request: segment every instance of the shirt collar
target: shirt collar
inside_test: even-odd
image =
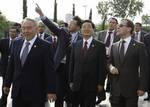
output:
[[[37,37],[37,35],[35,35],[34,38],[33,38],[29,41],[28,41],[25,39],[24,43],[29,42],[31,44],[33,44],[35,41]]]
[[[128,37],[124,39],[119,40],[122,41],[124,40],[126,44],[127,43],[128,43],[128,45],[131,40],[131,36]]]
[[[87,43],[88,49],[93,39],[93,36],[92,36],[87,40],[85,40],[83,37],[83,43],[84,45],[85,41],[87,41],[88,45]]]

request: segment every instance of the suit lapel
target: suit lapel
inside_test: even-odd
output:
[[[95,40],[93,39],[90,45],[88,51],[87,49],[86,57],[88,60],[88,56],[93,54],[90,53],[92,53],[95,46]]]
[[[112,48],[113,52],[112,50],[113,54],[114,57],[116,63],[117,61],[117,65],[120,65],[120,56],[119,58],[120,53],[119,55],[120,42],[118,41],[119,42],[115,43],[116,44],[112,46],[113,50]]]
[[[116,32],[115,30],[113,37],[114,35],[114,38],[113,43],[114,43],[120,40],[119,36],[115,34],[117,33]]]
[[[35,51],[39,46],[38,47],[39,39],[40,38],[36,38],[36,39],[31,48],[30,52],[29,52],[25,62],[26,64],[29,60],[30,58],[30,61],[33,57],[32,56],[35,52],[35,54],[39,54]],[[25,64],[24,63],[24,65],[25,65]]]
[[[105,42],[106,34],[107,36],[107,31],[104,31],[102,35],[102,41]]]
[[[17,56],[16,54],[18,61],[19,59],[19,63],[20,67],[21,65],[20,53],[23,45],[24,39],[20,39],[18,45],[17,43],[18,47],[16,48],[17,50],[17,54],[16,52]]]

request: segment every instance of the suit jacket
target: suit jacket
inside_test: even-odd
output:
[[[119,57],[119,42],[114,43],[112,46],[110,57],[110,62],[113,66],[117,68],[119,72],[119,75],[110,75],[111,89],[111,94],[115,96],[119,96],[120,94],[126,97],[133,97],[137,96],[137,91],[138,89],[143,90],[145,91],[147,88],[147,80],[148,66],[147,53],[145,49],[144,44],[138,42],[132,39],[131,40],[128,47],[126,52],[125,57],[122,63],[120,62]],[[139,72],[139,68],[140,66],[140,70]]]
[[[150,56],[150,33],[148,33],[144,36],[144,44],[145,44],[149,56]],[[150,57],[149,57],[150,58]],[[149,60],[150,61],[150,60]],[[149,63],[150,64],[150,63]]]
[[[41,101],[45,100],[46,96],[46,94],[51,93],[55,93],[55,73],[53,67],[53,61],[51,55],[51,49],[48,42],[44,41],[41,39],[37,37],[31,49],[23,66],[21,65],[20,54],[21,49],[24,41],[25,40],[21,38],[14,41],[11,54],[10,60],[8,66],[8,70],[6,74],[4,85],[4,86],[9,87],[11,86],[11,83],[13,83],[12,90],[12,98],[16,98],[21,93],[22,96],[21,97],[28,100],[34,100],[36,101],[43,100]]]
[[[140,42],[144,42],[144,37],[146,33],[142,31],[141,30],[140,38]],[[136,36],[135,35],[135,34],[134,32],[132,37]]]
[[[44,34],[44,39],[45,39],[50,36],[49,34],[45,33]]]
[[[58,42],[56,52],[54,58],[55,65],[53,66],[55,66],[55,70],[58,68],[61,62],[61,61],[64,57],[66,54],[67,59],[66,57],[66,62],[68,65],[70,57],[71,43],[71,36],[66,29],[62,28],[60,29],[46,17],[45,19],[42,19],[43,23],[56,35],[58,36]],[[83,39],[82,38],[78,33],[78,37],[77,40]]]
[[[73,39],[73,43],[74,43],[82,39],[82,36],[80,32],[77,32],[76,37],[74,37],[78,39],[74,40]]]
[[[0,42],[0,50],[1,54],[0,65],[0,73],[3,77],[5,75],[7,68],[8,62],[10,51],[9,45],[10,39],[8,38],[6,39],[1,39]]]
[[[73,82],[73,91],[78,91],[83,89],[84,92],[96,92],[97,86],[98,85],[104,85],[105,76],[106,66],[106,61],[105,46],[104,44],[100,42],[93,39],[89,48],[86,54],[86,58],[83,58],[82,51],[83,44],[83,40],[78,41],[74,44],[73,45],[72,52],[71,50],[70,65],[69,82]]]
[[[57,43],[55,47],[54,48],[53,43],[52,36],[50,36],[45,39],[45,40],[49,42],[51,44],[52,48],[51,47],[52,51],[52,55],[54,58],[56,51],[57,47]]]
[[[149,75],[148,82],[148,93],[150,90],[150,33],[147,33],[144,37],[144,43],[146,47],[148,54],[149,63],[148,68],[149,66],[149,72],[148,77]]]
[[[99,32],[96,38],[98,39],[96,40],[101,40],[99,41],[105,42],[106,34],[107,34],[107,30],[105,30],[100,32]],[[113,43],[114,43],[120,40],[120,38],[117,34],[116,36],[116,32],[114,32],[114,38]]]
[[[54,64],[55,67],[55,71],[59,66],[62,59],[63,59],[67,52],[68,47],[71,47],[70,40],[71,40],[71,36],[67,31],[62,28],[60,29],[52,22],[46,17],[47,18],[42,19],[43,23],[56,35],[58,36],[58,43],[56,52],[54,57],[54,61],[55,65]]]
[[[49,37],[50,35],[46,33],[44,33],[44,35],[43,39],[45,39]],[[39,35],[40,35],[40,34],[39,33]]]

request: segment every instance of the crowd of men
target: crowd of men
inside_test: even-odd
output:
[[[95,105],[106,99],[106,92],[110,92],[109,100],[112,107],[138,107],[138,100],[139,96],[143,96],[146,91],[148,96],[145,100],[150,101],[150,74],[149,70],[150,52],[150,33],[143,32],[141,23],[134,23],[128,19],[122,19],[119,24],[117,19],[113,17],[108,20],[108,27],[105,31],[95,32],[95,26],[91,20],[82,20],[77,16],[73,17],[68,25],[59,27],[57,24],[49,20],[44,14],[38,4],[35,10],[42,20],[37,23],[35,19],[27,18],[23,19],[21,26],[14,25],[9,28],[9,37],[0,40],[0,53],[1,51],[0,69],[1,75],[3,79],[2,94],[0,101],[0,107],[6,107],[8,94],[11,93],[12,100],[12,107],[44,107],[46,101],[55,102],[55,107],[63,107],[63,102],[66,101],[68,107],[95,107]],[[45,33],[46,26],[50,30],[50,34]],[[12,88],[10,93],[10,89],[11,85]],[[105,84],[106,79],[107,83]]]

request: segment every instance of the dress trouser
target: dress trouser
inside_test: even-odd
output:
[[[128,97],[128,98],[121,95],[119,96],[110,96],[110,99],[111,107],[138,107],[138,96],[132,97]]]
[[[66,64],[62,63],[61,63],[56,72],[56,94],[57,98],[55,102],[55,107],[63,107],[63,103],[65,99],[68,106],[69,104],[67,103],[70,103],[70,97],[69,99],[70,95],[70,91],[68,81],[68,74]]]

